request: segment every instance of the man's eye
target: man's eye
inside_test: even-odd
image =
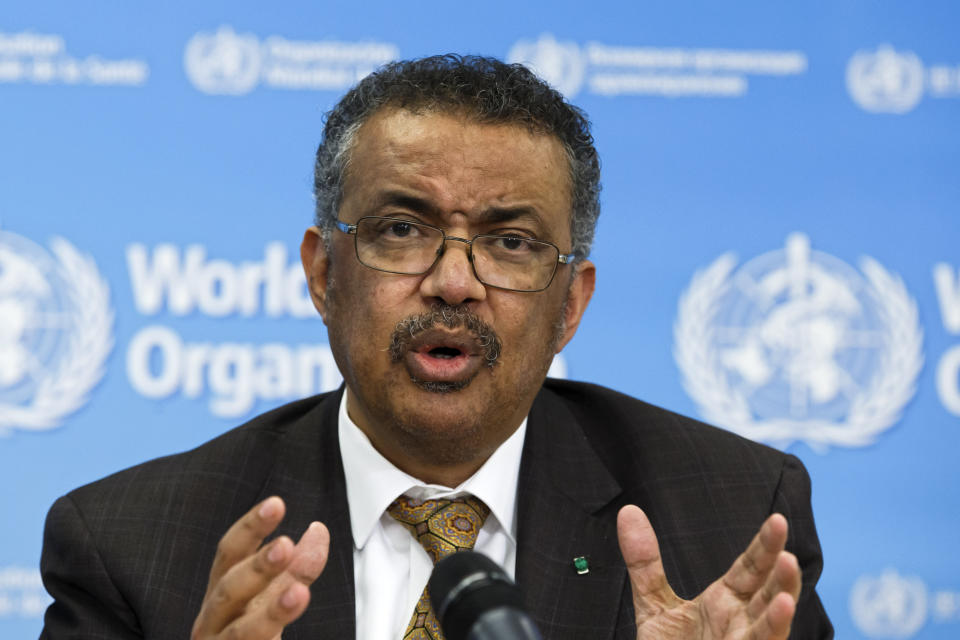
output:
[[[527,239],[519,236],[500,236],[497,240],[497,245],[502,249],[513,252],[518,252],[528,250],[530,249],[530,244]]]
[[[385,231],[389,235],[396,237],[406,237],[412,233],[415,229],[414,226],[406,222],[394,222],[389,225]]]
[[[383,240],[395,240],[416,237],[423,234],[416,224],[403,220],[385,220],[380,222],[376,228],[378,237]]]

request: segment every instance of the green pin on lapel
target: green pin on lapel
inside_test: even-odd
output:
[[[573,558],[573,563],[578,575],[583,575],[589,573],[589,567],[587,558],[583,556]]]

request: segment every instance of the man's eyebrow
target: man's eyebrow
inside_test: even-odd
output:
[[[514,207],[492,207],[487,209],[480,214],[479,222],[487,224],[494,224],[519,220],[527,220],[540,224],[543,222],[542,217],[536,208],[522,205]]]
[[[435,216],[439,214],[438,208],[428,200],[400,191],[387,191],[380,194],[377,199],[377,209],[392,206],[411,210],[411,211]]]
[[[382,193],[376,199],[376,209],[393,206],[430,216],[440,219],[442,212],[430,200],[402,191],[390,190]],[[479,214],[477,222],[485,224],[495,224],[517,220],[528,220],[539,224],[543,222],[542,214],[534,207],[527,205],[499,207],[490,207],[484,210]]]

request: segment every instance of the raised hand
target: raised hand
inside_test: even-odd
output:
[[[322,572],[327,560],[329,548],[329,533],[323,523],[313,522],[295,545],[289,537],[282,536],[261,547],[264,538],[274,531],[284,516],[286,506],[279,497],[270,497],[257,505],[234,523],[220,541],[212,567],[204,600],[192,630],[191,640],[226,638],[233,640],[279,640],[283,628],[302,614],[310,600],[309,586]]]
[[[801,575],[797,559],[784,549],[787,537],[787,521],[781,514],[770,515],[748,546],[724,575],[693,600],[684,600],[677,596],[667,582],[655,533],[645,514],[638,507],[630,505],[622,508],[618,516],[618,537],[631,582],[636,618],[638,640],[699,639],[778,640],[787,638],[801,587]]]

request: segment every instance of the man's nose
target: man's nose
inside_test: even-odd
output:
[[[438,298],[451,305],[485,299],[486,295],[486,288],[476,277],[470,258],[470,241],[457,237],[448,236],[444,245],[441,249],[442,254],[421,283],[421,292],[425,297]]]

